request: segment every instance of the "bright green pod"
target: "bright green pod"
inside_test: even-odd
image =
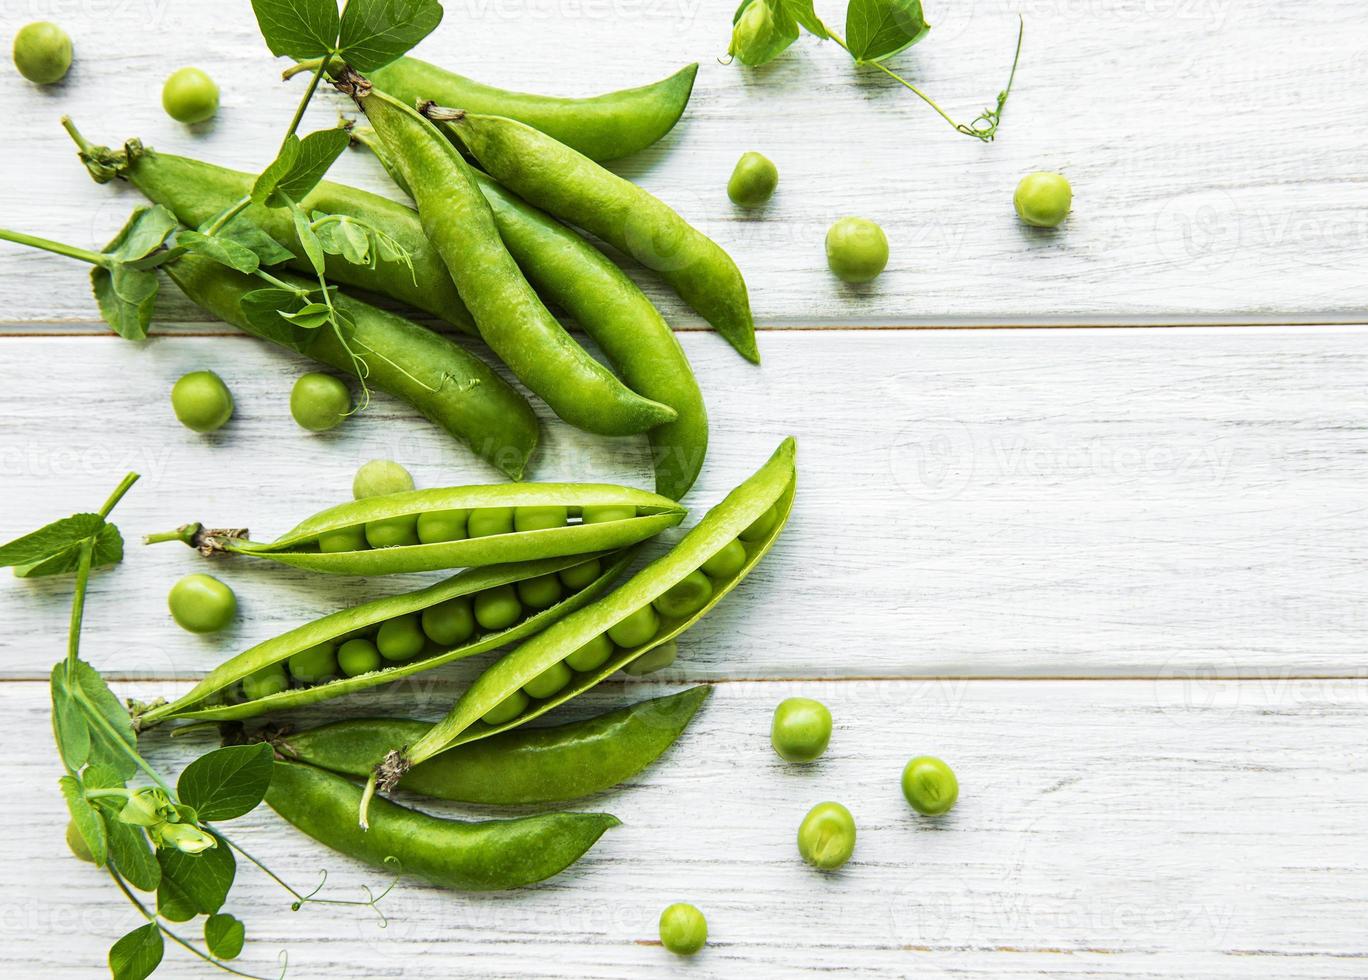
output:
[[[700,685],[672,695],[650,699],[594,717],[552,727],[525,726],[448,751],[410,770],[399,784],[401,789],[438,799],[475,804],[504,805],[569,801],[606,790],[636,776],[665,752],[680,737],[712,690]],[[402,719],[343,720],[301,732],[284,734],[272,740],[280,755],[344,775],[365,779],[392,746],[417,740],[432,726],[427,722]]]
[[[717,505],[665,555],[647,566],[614,592],[568,616],[518,647],[487,668],[468,688],[446,716],[420,738],[405,746],[397,745],[372,775],[382,790],[390,790],[409,769],[451,748],[516,727],[579,695],[663,644],[669,643],[694,624],[749,574],[777,540],[790,514],[796,486],[795,440],[787,438],[764,466]],[[713,580],[713,595],[702,608],[686,619],[663,618],[656,636],[637,646],[617,649],[600,668],[576,675],[555,697],[532,703],[520,716],[495,726],[480,720],[487,711],[547,669],[671,590],[773,507],[777,517],[766,538],[746,543],[747,562],[730,578]]]
[[[426,489],[349,501],[315,514],[272,542],[249,541],[246,529],[207,529],[198,524],[186,525],[176,531],[146,537],[147,544],[177,539],[207,555],[222,552],[259,557],[310,570],[346,575],[377,575],[452,569],[616,550],[641,542],[680,522],[686,511],[674,501],[647,491],[604,484],[525,483]],[[636,516],[606,523],[573,523],[560,527],[530,531],[514,531],[460,539],[354,551],[322,551],[318,543],[343,529],[399,518],[417,518],[430,511],[496,509],[558,505],[577,515],[584,507],[617,506],[633,508]]]
[[[451,648],[429,647],[412,660],[382,662],[377,670],[355,676],[338,677],[310,686],[285,689],[238,703],[229,703],[235,685],[275,665],[283,665],[300,652],[365,634],[372,635],[389,622],[402,621],[457,598],[508,587],[524,579],[558,571],[587,559],[580,557],[551,559],[468,570],[426,589],[367,602],[326,616],[259,644],[223,662],[177,701],[135,708],[135,721],[140,731],[172,719],[233,720],[310,705],[389,682],[520,641],[602,595],[626,568],[635,553],[630,549],[613,556],[597,580],[548,609],[538,611],[501,630],[476,635]]]

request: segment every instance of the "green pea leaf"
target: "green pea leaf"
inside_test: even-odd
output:
[[[98,532],[105,522],[98,514],[82,513],[55,521],[39,529],[0,546],[0,567],[31,565],[78,548],[83,541]]]
[[[779,0],[789,13],[800,25],[811,33],[824,40],[831,37],[829,30],[816,14],[812,0]]]
[[[291,213],[297,237],[314,271],[320,276],[324,275],[326,266],[326,254],[316,234],[313,230],[307,214],[297,206],[291,206]]]
[[[331,317],[331,311],[327,305],[319,303],[309,303],[297,312],[281,312],[281,316],[295,325],[310,330],[315,330],[327,324]]]
[[[17,578],[35,578],[76,572],[80,558],[80,543],[41,560],[22,565],[16,565],[13,572]],[[95,533],[95,544],[92,556],[92,569],[119,563],[123,556],[123,539],[116,526],[106,523]]]
[[[277,288],[268,288],[249,292],[239,300],[239,308],[254,334],[303,353],[315,338],[312,332],[287,320],[282,314],[286,312],[296,312],[306,304],[299,296],[289,290]]]
[[[374,266],[374,253],[367,228],[360,222],[346,216],[330,216],[314,211],[311,215],[311,224],[324,251],[330,254],[342,256],[349,264]]]
[[[94,716],[90,718],[91,744],[90,760],[93,765],[106,766],[123,779],[129,779],[138,769],[133,759],[136,752],[136,738],[129,715],[108,687],[100,673],[84,661],[77,660],[75,674],[76,688],[88,716],[93,712]]]
[[[253,204],[275,208],[285,205],[273,200],[281,183],[288,177],[299,158],[301,147],[301,140],[293,133],[286,137],[277,156],[255,180],[250,194]]]
[[[176,237],[177,245],[185,251],[203,256],[244,274],[252,274],[258,270],[260,263],[257,254],[251,249],[230,239],[217,236],[207,236],[197,231],[184,230]]]
[[[229,960],[236,958],[240,954],[244,944],[245,930],[243,923],[229,913],[218,913],[206,919],[204,931],[206,945],[211,954],[220,959]]]
[[[111,820],[107,822],[110,857],[115,867],[130,884],[143,891],[152,892],[159,887],[161,876],[161,869],[143,830],[118,820]]]
[[[193,761],[182,773],[177,784],[177,794],[184,803],[194,807],[201,821],[220,821],[233,819],[248,813],[261,803],[268,789],[273,769],[273,755],[271,747],[266,742],[252,745],[229,746],[212,751]]]
[[[330,129],[316,131],[307,135],[300,142],[298,156],[288,174],[278,185],[276,194],[282,194],[295,201],[303,199],[319,183],[335,161],[350,144],[350,136],[345,128],[337,127]]]
[[[116,942],[109,952],[108,963],[114,980],[144,980],[154,972],[161,963],[164,953],[164,940],[157,924],[149,923],[131,931]]]
[[[259,266],[270,267],[290,261],[294,257],[293,253],[272,238],[246,214],[238,214],[215,233],[214,238],[231,241],[252,251],[258,258]],[[217,216],[201,226],[198,230],[203,233],[216,222]]]
[[[930,29],[923,15],[921,0],[851,0],[847,10],[846,39],[851,55],[859,62],[876,62],[890,58],[923,38]]]
[[[109,268],[97,267],[91,270],[92,289],[102,316],[108,324],[119,336],[133,340],[145,339],[151,320],[159,284],[154,272],[122,264],[116,264]]]
[[[84,713],[66,685],[66,662],[60,662],[53,667],[50,685],[51,692],[54,735],[59,751],[67,767],[78,771],[89,759],[91,747],[91,734]]]
[[[111,242],[102,251],[128,265],[143,269],[150,268],[165,261],[163,246],[177,227],[177,219],[168,209],[160,205],[141,207],[134,210],[125,225]]]
[[[340,22],[336,0],[252,0],[252,5],[261,33],[273,55],[303,60],[324,57],[331,53],[337,40]]]
[[[212,914],[219,911],[231,887],[236,871],[235,859],[229,846],[219,838],[217,846],[194,855],[184,853],[172,847],[162,847],[155,853],[163,875],[157,889],[158,910],[174,921],[186,921],[196,914]]]
[[[75,777],[68,775],[60,777],[59,784],[72,819],[81,838],[85,843],[96,865],[103,867],[108,860],[108,833],[103,815],[86,799],[82,785]]]
[[[353,67],[362,72],[371,72],[383,67],[406,53],[435,29],[442,20],[443,8],[437,0],[350,0],[342,16],[339,43],[341,56]]]

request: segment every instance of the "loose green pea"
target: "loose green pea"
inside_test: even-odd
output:
[[[383,548],[415,545],[420,543],[417,532],[417,519],[413,516],[399,516],[366,523],[365,528],[366,542],[373,548]]]
[[[520,715],[525,710],[529,703],[529,697],[521,690],[517,690],[497,705],[482,717],[483,721],[490,725],[499,725],[512,720]]]
[[[821,756],[828,746],[832,730],[831,714],[825,705],[813,699],[794,697],[783,700],[776,708],[772,720],[771,739],[774,749],[781,758],[791,762],[811,762]]]
[[[557,662],[527,683],[523,687],[523,691],[532,698],[541,699],[549,698],[561,690],[570,682],[572,675],[571,669],[563,662]]]
[[[471,538],[510,533],[514,530],[514,507],[494,507],[492,508],[478,508],[471,511],[468,521],[468,533]]]
[[[52,22],[39,22],[28,23],[16,33],[13,44],[13,59],[17,69],[26,79],[37,84],[52,84],[66,76],[72,62],[73,52],[71,39],[68,34]]]
[[[420,514],[417,523],[417,533],[420,543],[427,544],[464,539],[467,535],[467,526],[469,511],[456,509],[454,510],[431,511]]]
[[[778,519],[778,513],[777,506],[773,506],[739,534],[740,541],[753,542],[762,539],[771,531]]]
[[[600,560],[595,558],[577,565],[564,569],[558,573],[562,583],[571,591],[578,591],[586,587],[599,577],[602,571]]]
[[[291,391],[290,406],[292,417],[301,427],[313,432],[330,431],[341,423],[351,410],[351,395],[346,385],[336,377],[317,372],[303,374],[295,383]]]
[[[615,650],[614,645],[606,634],[600,634],[566,657],[564,662],[575,671],[584,672],[595,670],[601,666],[611,657]]]
[[[394,461],[378,459],[369,461],[359,468],[353,479],[353,495],[357,500],[409,491],[415,489],[415,483],[410,473],[401,465]]]
[[[629,648],[642,645],[655,636],[659,629],[660,619],[654,607],[648,604],[641,607],[609,628],[608,634],[613,643],[620,647]]]
[[[635,659],[622,668],[622,672],[631,676],[643,676],[663,669],[673,664],[677,657],[678,651],[677,641],[671,640],[655,647],[643,655]]]
[[[421,617],[421,623],[424,633],[435,643],[444,647],[453,647],[470,638],[475,633],[475,622],[470,597],[460,596],[423,610]]]
[[[581,521],[586,524],[604,523],[631,519],[636,516],[636,507],[629,505],[597,505],[583,507],[581,515]]]
[[[943,760],[928,756],[920,756],[912,759],[907,763],[901,778],[902,791],[909,804],[921,815],[937,816],[948,812],[956,803],[958,796],[958,781],[953,771]]]
[[[266,666],[244,678],[241,683],[244,697],[248,700],[257,700],[286,690],[289,686],[289,680],[283,665],[277,663]]]
[[[220,377],[212,371],[195,371],[182,376],[172,388],[171,399],[173,410],[179,421],[188,428],[199,433],[209,433],[217,430],[227,423],[233,414],[234,404],[231,393]]]
[[[421,626],[419,613],[408,613],[393,618],[381,624],[377,633],[376,645],[382,656],[391,661],[403,661],[412,659],[422,652],[426,638]]]
[[[516,623],[522,616],[522,608],[517,596],[515,588],[511,585],[502,585],[480,591],[474,598],[474,616],[480,626],[487,630],[502,630]]]
[[[685,956],[693,955],[703,948],[707,939],[707,922],[702,912],[693,905],[685,903],[676,903],[667,907],[661,914],[659,921],[659,936],[664,947],[672,953]]]
[[[807,814],[800,825],[797,838],[799,852],[807,863],[821,870],[833,870],[845,864],[853,854],[856,842],[856,826],[850,811],[839,803],[827,801],[816,805]]]
[[[295,654],[288,659],[288,669],[292,676],[303,683],[316,683],[337,675],[338,669],[336,654],[333,643],[325,642]]]
[[[711,580],[702,572],[697,570],[690,573],[653,601],[654,608],[663,616],[682,619],[691,616],[703,608],[714,594]]]
[[[361,674],[369,674],[372,670],[380,670],[380,652],[371,641],[360,636],[353,640],[349,640],[337,648],[337,666],[349,677],[355,677]]]
[[[738,161],[727,185],[727,193],[732,202],[742,207],[753,208],[762,205],[768,201],[776,189],[779,177],[775,164],[760,153],[750,151],[743,154]]]
[[[519,581],[516,585],[518,596],[523,604],[532,609],[539,610],[548,608],[560,601],[563,595],[563,587],[557,575],[552,574],[545,575]]]
[[[515,509],[514,518],[514,528],[518,531],[529,531],[554,528],[565,526],[568,520],[568,511],[566,507],[548,506],[535,506],[533,507],[519,507]]]
[[[203,573],[195,573],[184,577],[174,584],[168,595],[168,605],[173,618],[177,624],[188,631],[196,633],[211,633],[223,629],[232,621],[238,608],[233,590],[217,579]]]
[[[866,219],[855,217],[843,217],[833,224],[826,235],[826,251],[829,267],[838,278],[850,283],[865,283],[877,277],[887,265],[889,254],[888,240],[879,225]]]
[[[162,95],[163,106],[168,115],[182,123],[195,124],[207,121],[215,115],[219,106],[219,89],[211,77],[198,68],[186,67],[175,71],[165,82]]]
[[[748,556],[744,545],[738,540],[733,540],[704,562],[701,567],[704,572],[711,577],[718,579],[727,579],[739,573],[744,566]]]
[[[366,537],[366,528],[362,525],[355,525],[323,533],[319,535],[318,543],[320,551],[326,553],[333,553],[366,550],[370,547]]]
[[[1032,226],[1053,228],[1061,224],[1070,211],[1072,200],[1071,186],[1063,175],[1050,172],[1034,172],[1023,177],[1017,186],[1013,199],[1015,211],[1022,221]]]

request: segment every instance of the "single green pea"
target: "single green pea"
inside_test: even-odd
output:
[[[653,605],[646,604],[610,627],[607,634],[618,647],[630,648],[642,645],[654,637],[659,630],[660,619]]]
[[[69,848],[78,859],[88,863],[95,863],[95,859],[74,821],[68,821],[65,837]]]
[[[522,608],[513,585],[500,585],[479,592],[474,596],[473,607],[475,619],[483,629],[494,631],[505,629],[517,622],[522,616]]]
[[[1071,186],[1063,175],[1051,172],[1034,172],[1023,177],[1015,190],[1013,200],[1015,210],[1019,218],[1027,224],[1038,227],[1056,227],[1062,223],[1070,211],[1072,200]]]
[[[595,670],[602,666],[615,653],[615,646],[606,634],[600,634],[566,657],[564,662],[575,671],[586,672]]]
[[[779,178],[777,168],[773,162],[758,152],[748,151],[740,157],[727,184],[727,193],[732,202],[742,207],[753,208],[765,204],[775,192]]]
[[[171,400],[174,413],[182,424],[198,433],[209,433],[217,430],[227,423],[233,414],[234,404],[231,393],[220,377],[212,371],[195,371],[182,376],[174,385],[171,392]]]
[[[740,540],[746,542],[753,542],[764,538],[773,528],[778,519],[778,509],[776,504],[769,509],[738,535]]]
[[[845,864],[853,854],[856,842],[856,825],[848,809],[839,803],[829,801],[820,803],[813,807],[804,818],[799,827],[797,840],[800,854],[807,863],[821,870],[833,870]]]
[[[685,956],[693,955],[703,948],[707,939],[707,922],[702,912],[693,905],[685,903],[674,903],[667,907],[661,914],[659,921],[659,936],[664,947],[672,953]]]
[[[800,697],[791,697],[781,702],[774,711],[771,730],[771,742],[777,754],[788,762],[811,762],[821,756],[828,746],[832,731],[832,719],[828,708],[819,701]]]
[[[338,666],[335,649],[332,643],[325,642],[290,656],[288,663],[288,668],[291,675],[302,683],[316,683],[337,676]]]
[[[745,547],[739,540],[733,540],[704,562],[701,567],[704,572],[712,578],[721,579],[730,578],[740,572],[748,557]]]
[[[494,507],[492,508],[478,508],[471,511],[468,521],[468,533],[471,538],[510,533],[514,530],[514,507]]]
[[[537,699],[547,699],[562,690],[570,681],[572,677],[572,670],[563,662],[557,662],[527,683],[523,687],[523,691],[530,697]]]
[[[317,372],[310,372],[301,376],[293,386],[290,399],[290,409],[295,422],[305,429],[314,432],[328,431],[339,425],[352,409],[351,396],[345,383],[333,376]]]
[[[553,572],[548,574],[519,581],[516,585],[518,596],[524,605],[535,610],[547,609],[561,600],[564,590],[559,578]]]
[[[653,601],[654,608],[664,616],[683,619],[687,618],[702,609],[713,596],[713,588],[710,579],[702,572],[697,570],[690,573]]]
[[[518,531],[529,531],[554,528],[565,526],[568,520],[568,511],[566,507],[548,506],[535,506],[533,507],[519,507],[515,509],[514,518],[514,528]]]
[[[569,590],[576,592],[586,587],[598,578],[602,572],[600,560],[596,558],[562,570],[558,574],[561,581]]]
[[[366,538],[366,528],[362,525],[355,525],[319,534],[318,544],[320,551],[326,553],[332,553],[367,550],[370,546]]]
[[[381,666],[382,658],[376,646],[371,640],[364,638],[353,638],[341,644],[337,651],[337,659],[340,670],[348,677],[353,677],[378,670]]]
[[[27,24],[16,33],[13,44],[13,59],[17,69],[26,79],[37,84],[52,84],[66,76],[72,62],[73,52],[71,39],[67,33],[53,23],[40,21]]]
[[[367,543],[373,548],[383,548],[416,545],[420,543],[417,532],[417,517],[409,515],[368,522],[365,526],[365,535]]]
[[[475,623],[471,600],[469,596],[460,596],[430,607],[421,612],[421,625],[424,633],[435,643],[444,647],[453,647],[470,638],[475,633]]]
[[[200,69],[186,66],[174,72],[165,82],[162,95],[163,109],[174,119],[185,124],[194,124],[206,122],[216,114],[219,106],[219,89],[211,77]]]
[[[392,460],[377,459],[369,461],[359,468],[353,479],[353,496],[357,500],[409,491],[416,487],[411,475],[403,466]]]
[[[525,710],[529,703],[529,697],[521,690],[517,690],[484,715],[481,719],[488,725],[499,725],[517,718]]]
[[[404,661],[412,659],[422,652],[426,639],[425,635],[421,627],[420,614],[415,612],[397,616],[381,624],[376,637],[376,645],[383,658],[392,661]]]
[[[237,609],[237,602],[232,589],[217,579],[203,573],[196,573],[185,576],[174,584],[168,595],[168,605],[174,621],[185,630],[196,633],[210,633],[223,629],[233,620]]]
[[[864,283],[872,280],[884,270],[889,258],[888,239],[879,225],[866,219],[855,217],[843,217],[831,226],[826,237],[826,251],[829,267],[838,278],[850,283]]]
[[[622,668],[622,672],[631,676],[643,676],[663,669],[673,664],[677,657],[678,651],[677,641],[670,640],[655,647],[646,653],[638,657]]]
[[[241,683],[243,695],[246,700],[257,700],[287,690],[289,686],[289,679],[283,664],[275,663],[262,668],[244,678]]]
[[[901,780],[903,794],[910,805],[921,815],[937,816],[948,812],[956,803],[959,789],[957,779],[952,769],[940,759],[928,756],[919,756],[910,760],[904,769]]]
[[[633,519],[636,515],[636,507],[629,505],[595,505],[582,508],[581,517],[582,523],[587,524],[603,523]]]
[[[467,525],[469,514],[466,510],[455,509],[453,510],[431,511],[420,514],[417,523],[417,533],[420,543],[427,544],[464,539],[467,535]]]

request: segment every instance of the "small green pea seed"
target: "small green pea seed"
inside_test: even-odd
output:
[[[514,528],[518,531],[530,531],[555,528],[565,526],[568,520],[568,511],[566,507],[548,506],[538,506],[534,507],[517,507],[514,516]]]
[[[659,935],[663,946],[669,951],[678,955],[691,956],[703,948],[706,943],[708,932],[706,919],[702,912],[693,905],[685,903],[674,903],[662,911],[659,921]]]
[[[513,585],[502,585],[486,589],[475,595],[473,605],[475,619],[483,629],[494,631],[505,629],[517,622],[522,616],[522,608]]]
[[[289,672],[295,679],[303,683],[317,683],[335,676],[338,672],[337,659],[333,643],[325,642],[290,656],[288,663]]]
[[[537,699],[547,699],[561,690],[570,682],[572,675],[571,669],[563,662],[558,662],[545,670],[522,687],[523,691],[530,697]]]
[[[484,715],[481,719],[488,725],[500,725],[517,718],[525,710],[529,703],[529,697],[521,690],[517,690]]]
[[[877,277],[886,267],[889,256],[888,240],[880,226],[864,218],[844,217],[833,224],[826,235],[826,251],[829,267],[838,278],[850,283],[865,283]]]
[[[1061,224],[1069,213],[1072,202],[1072,191],[1068,180],[1061,174],[1049,172],[1034,172],[1023,177],[1017,186],[1013,197],[1014,209],[1021,220],[1031,226],[1053,228]]]
[[[435,643],[443,647],[453,647],[470,638],[475,633],[475,623],[471,601],[468,596],[460,596],[426,609],[422,612],[421,623],[424,633]]]
[[[13,44],[13,59],[17,69],[26,79],[37,84],[52,84],[64,78],[72,64],[73,50],[70,36],[56,24],[41,21],[27,24],[16,33]]]
[[[173,618],[177,624],[188,631],[196,633],[212,633],[225,628],[234,618],[237,608],[236,598],[231,588],[217,579],[203,573],[195,573],[184,577],[174,584],[168,596],[168,605]]]
[[[919,756],[910,760],[904,769],[901,780],[902,791],[907,801],[918,813],[928,816],[938,816],[947,812],[956,804],[959,789],[957,778],[951,768],[940,759],[928,756]]]
[[[768,201],[775,191],[779,178],[778,170],[773,162],[758,152],[748,151],[740,157],[727,184],[727,193],[732,202],[742,207],[753,208],[762,205]]]
[[[582,524],[590,524],[603,523],[633,519],[636,515],[636,507],[629,505],[592,505],[582,508],[581,517]]]
[[[465,539],[467,535],[467,526],[469,511],[454,509],[450,510],[424,512],[418,516],[417,533],[420,543],[427,544]]]
[[[471,538],[510,533],[514,531],[514,507],[495,507],[493,508],[478,508],[471,511],[468,521],[468,533]]]
[[[659,671],[673,664],[677,658],[678,650],[677,640],[670,640],[659,645],[632,661],[622,668],[622,672],[631,676],[642,676]]]
[[[177,419],[188,428],[201,434],[216,431],[228,422],[233,413],[234,405],[231,393],[220,377],[212,371],[195,371],[182,376],[174,385],[171,392],[172,407]]]
[[[162,100],[164,110],[174,119],[185,124],[196,124],[206,122],[216,114],[219,106],[219,90],[212,78],[200,69],[192,67],[186,67],[178,70],[168,77],[163,87]]]
[[[353,479],[353,496],[357,500],[409,491],[416,487],[411,475],[403,466],[392,460],[377,459],[369,461],[359,468]]]
[[[575,671],[586,672],[595,670],[602,666],[615,652],[615,646],[606,634],[600,634],[566,657],[565,663]]]
[[[682,619],[690,617],[706,606],[713,594],[713,587],[709,578],[702,572],[697,570],[690,573],[653,601],[654,608],[663,616]]]
[[[647,603],[610,627],[607,634],[618,647],[631,648],[644,644],[657,634],[660,624],[660,618],[653,606]]]
[[[417,532],[417,517],[410,515],[406,515],[369,522],[365,526],[365,538],[371,548],[381,548],[410,546],[420,544]]]
[[[336,427],[346,418],[352,407],[350,393],[345,383],[333,376],[316,372],[303,374],[295,383],[290,396],[290,408],[293,419],[303,428],[313,432],[327,431]]]
[[[426,639],[421,627],[419,613],[408,613],[393,618],[382,623],[378,630],[375,643],[380,653],[385,659],[392,661],[404,661],[412,659],[422,652]]]
[[[337,656],[339,668],[349,678],[372,672],[380,668],[382,660],[380,653],[373,642],[364,638],[356,638],[345,641],[338,649]]]
[[[813,699],[794,697],[783,700],[775,709],[771,729],[772,745],[779,756],[789,762],[812,762],[823,754],[829,743],[832,730],[832,720],[830,712],[824,704]]]
[[[561,581],[567,589],[576,592],[586,587],[596,580],[601,574],[601,562],[596,558],[561,570],[558,574]]]
[[[853,854],[856,842],[856,826],[849,809],[838,803],[829,801],[818,804],[811,809],[800,824],[797,837],[799,851],[804,861],[821,870],[833,870],[845,864]]]
[[[333,553],[368,550],[370,546],[366,538],[366,530],[364,525],[356,525],[321,533],[318,540],[319,550],[324,553]]]
[[[748,556],[744,545],[738,540],[733,540],[704,562],[701,567],[706,574],[715,579],[728,579],[739,573],[744,566]]]
[[[289,680],[283,664],[275,663],[262,668],[242,679],[242,691],[246,700],[255,701],[281,692],[289,688]]]
[[[518,596],[524,605],[535,610],[547,609],[561,600],[564,590],[559,578],[553,572],[545,575],[519,581],[516,585]]]

